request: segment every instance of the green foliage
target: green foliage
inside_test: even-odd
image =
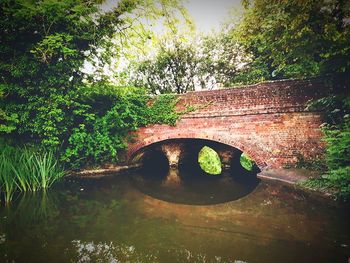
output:
[[[325,125],[330,128],[334,125],[345,125],[348,120],[350,112],[350,97],[342,95],[330,95],[332,96],[325,97],[315,101],[310,102],[307,108],[311,110],[321,111],[325,113]]]
[[[253,61],[246,66],[243,70],[239,72],[230,79],[229,79],[231,87],[233,84],[234,86],[239,85],[246,85],[253,84],[267,80],[271,79],[268,66],[265,62],[259,59],[253,59]]]
[[[77,55],[77,51],[70,43],[72,42],[73,38],[71,35],[64,33],[55,33],[55,34],[44,37],[42,41],[37,44],[30,52],[36,56],[36,58],[40,60],[45,63],[50,63],[54,56],[58,56],[64,59]],[[68,47],[72,46],[72,48]]]
[[[131,74],[132,80],[136,86],[144,86],[151,92],[155,94],[175,92],[179,94],[194,90],[197,88],[208,89],[212,88],[217,84],[227,86],[231,83],[232,79],[245,69],[245,65],[250,61],[251,57],[245,54],[243,49],[231,35],[220,33],[208,36],[195,38],[193,39],[189,36],[182,42],[178,40],[179,36],[175,35],[171,36],[164,42],[159,43],[155,51],[156,55],[134,63],[134,67]]]
[[[233,82],[237,83],[241,82],[236,78],[241,78],[246,72],[247,66],[251,61],[252,57],[246,52],[243,47],[231,34],[227,33],[223,30],[223,31],[204,37],[202,42],[201,53],[201,62],[200,66],[201,74],[206,77],[206,83],[210,79],[215,79],[215,83],[226,87],[231,86]],[[205,88],[209,88],[204,85],[201,85]]]
[[[252,82],[266,79],[299,78],[318,76],[322,74],[332,74],[336,72],[348,72],[350,68],[350,24],[346,22],[350,15],[350,3],[346,1],[320,1],[314,0],[300,1],[296,0],[286,1],[255,0],[252,4],[245,4],[246,8],[241,21],[230,33],[240,44],[244,46],[247,53],[253,55],[253,59],[246,72],[239,77],[238,81],[245,82]]]
[[[218,154],[212,149],[210,147],[204,146],[200,151],[198,155],[198,162],[203,171],[204,171],[209,174],[216,175],[221,174],[222,170],[220,158]]]
[[[323,128],[325,136],[325,140],[327,144],[327,148],[326,157],[327,165],[329,170],[336,170],[342,167],[346,167],[350,165],[350,122],[348,119],[345,123],[340,126],[336,127],[327,127]]]
[[[174,109],[176,105],[179,100],[178,99],[175,95],[171,94],[164,94],[156,97],[151,106],[150,108],[149,106],[149,110],[148,117],[149,115],[148,123],[160,124],[164,124],[175,125],[176,122],[180,116],[181,116],[182,112],[178,112]]]
[[[286,168],[289,168],[294,167],[300,169],[307,169],[315,171],[323,172],[327,170],[327,165],[325,162],[324,158],[321,157],[317,158],[308,159],[304,157],[304,156],[300,154],[301,155],[297,156],[297,162],[295,166],[288,166],[287,164]]]
[[[0,193],[2,192],[4,195],[5,203],[7,204],[12,201],[13,195],[16,189],[16,185],[15,178],[13,175],[12,164],[4,154],[1,154],[0,157]]]
[[[105,89],[99,89],[102,87],[97,87],[94,91],[88,95],[86,106],[87,110],[80,112],[75,112],[79,121],[76,126],[72,127],[71,132],[61,139],[63,140],[69,138],[65,146],[65,152],[62,156],[62,160],[66,163],[75,168],[79,167],[83,164],[88,165],[96,164],[108,161],[117,161],[117,151],[125,148],[124,138],[130,130],[134,130],[145,123],[146,116],[146,96],[143,94],[138,94],[131,91],[123,93],[119,91],[111,89],[109,94]]]
[[[240,157],[240,163],[242,166],[242,167],[248,171],[252,171],[254,166],[254,162],[249,156],[244,153],[242,153]]]
[[[177,100],[175,96],[171,95],[166,95],[157,97],[150,106],[148,103],[150,98],[140,89],[120,89],[116,88],[106,95],[106,89],[100,89],[105,94],[101,94],[98,90],[88,95],[93,102],[89,108],[89,113],[86,113],[85,119],[80,119],[80,123],[75,127],[72,128],[67,144],[65,146],[65,152],[62,156],[62,160],[71,167],[78,168],[84,165],[97,165],[106,162],[118,162],[118,153],[126,148],[128,135],[131,131],[135,131],[139,127],[152,123],[161,123],[174,125],[180,114],[175,112],[175,107]],[[98,101],[104,104],[105,109],[98,107]]]
[[[20,143],[39,144],[50,150],[60,148],[60,158],[66,166],[75,168],[85,165],[93,165],[108,161],[116,161],[118,152],[126,147],[126,135],[137,128],[151,122],[160,123],[174,123],[178,115],[170,111],[175,107],[170,99],[162,103],[156,102],[150,109],[147,104],[149,99],[142,89],[115,86],[101,79],[97,80],[82,73],[81,69],[86,61],[90,61],[93,65],[102,66],[107,65],[115,51],[114,42],[123,42],[124,34],[123,28],[131,28],[133,20],[127,15],[136,10],[141,13],[148,13],[153,17],[159,17],[162,11],[172,11],[180,6],[177,0],[156,2],[132,0],[120,0],[111,8],[106,8],[100,0],[90,1],[76,0],[47,0],[36,2],[26,0],[16,1],[5,0],[0,3],[2,18],[0,22],[0,73],[2,77],[0,81],[0,132]],[[47,157],[43,158],[37,162],[45,162]],[[166,107],[167,102],[172,105]]]
[[[349,200],[350,196],[350,180],[349,176],[350,172],[350,167],[348,166],[344,167],[334,170],[330,171],[325,175],[320,178],[314,179],[310,179],[302,183],[302,187],[303,186],[314,189],[318,189],[326,192],[330,192],[334,194],[337,199],[342,200]]]
[[[17,136],[27,140],[42,142],[44,146],[56,147],[62,143],[61,134],[69,132],[70,127],[75,125],[75,119],[79,113],[85,115],[90,105],[85,105],[83,98],[85,89],[89,86],[83,83],[84,75],[79,71],[85,60],[89,59],[89,55],[97,54],[99,48],[105,47],[111,41],[107,38],[115,32],[115,26],[122,23],[121,15],[135,5],[135,1],[121,1],[119,5],[109,12],[98,12],[100,1],[79,1],[67,0],[63,1],[47,0],[38,2],[26,1],[10,1],[4,0],[0,5],[2,16],[0,23],[1,40],[0,45],[0,55],[1,93],[7,95],[1,98],[1,131],[6,132],[16,131]]]
[[[350,167],[349,165],[347,166],[338,168],[330,171],[326,179],[329,183],[332,186],[336,188],[338,192],[337,193],[338,197],[342,199],[349,199],[350,197]]]
[[[209,36],[197,38],[193,43],[182,43],[176,40],[178,35],[171,35],[166,43],[162,43],[156,51],[156,56],[144,60],[136,64],[134,75],[136,85],[146,86],[153,93],[159,92],[163,93],[172,92],[183,93],[196,87],[209,88],[216,84],[227,86],[242,84],[250,84],[267,80],[290,78],[307,78],[325,75],[344,74],[349,74],[350,68],[350,2],[341,0],[320,1],[314,0],[271,1],[265,0],[255,0],[253,1],[244,1],[244,10],[241,19],[237,19],[237,15],[231,15],[232,19],[223,27],[219,33],[214,33]],[[189,42],[190,36],[184,37]]]
[[[198,53],[193,45],[179,42],[178,40],[174,40],[170,43],[166,43],[159,45],[156,57],[142,61],[136,64],[133,80],[136,86],[144,86],[153,94],[176,92],[178,95],[194,89],[195,85],[194,78],[200,74]]]
[[[345,199],[350,198],[350,120],[350,96],[332,96],[330,97],[321,99],[313,103],[309,108],[318,109],[323,109],[326,113],[327,119],[327,123],[324,123],[322,130],[324,134],[324,139],[327,144],[326,153],[326,163],[327,169],[321,179],[315,179],[310,182],[307,182],[306,186],[316,186],[319,188],[329,188],[335,191],[338,197]]]
[[[4,86],[0,84],[0,134],[2,133],[6,134],[10,133],[16,129],[16,124],[18,121],[18,116],[16,113],[8,114],[3,110],[5,97],[4,92],[3,93]]]
[[[49,150],[48,151],[41,149],[12,147],[5,144],[3,144],[0,153],[0,186],[1,190],[4,194],[5,203],[8,204],[12,199],[14,193],[19,190],[23,192],[32,191],[36,191],[40,189],[47,189],[56,181],[64,175],[62,167],[58,164],[56,156],[53,151]]]

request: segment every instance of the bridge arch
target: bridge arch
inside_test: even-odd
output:
[[[128,161],[132,163],[139,154],[148,147],[152,145],[170,140],[193,139],[198,139],[216,142],[232,147],[238,150],[247,154],[253,159],[260,170],[263,170],[267,165],[264,159],[264,156],[260,154],[263,152],[263,148],[256,143],[252,143],[242,138],[235,136],[230,136],[230,134],[220,132],[216,133],[208,133],[189,131],[181,131],[183,132],[171,133],[165,133],[154,135],[144,138],[142,142],[135,145],[129,148],[128,155]]]

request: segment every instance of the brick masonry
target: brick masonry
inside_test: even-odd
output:
[[[292,164],[296,162],[299,154],[307,158],[314,158],[323,155],[325,145],[322,141],[322,134],[319,127],[322,122],[322,114],[318,112],[313,112],[306,109],[307,102],[325,96],[328,91],[322,82],[305,80],[301,81],[291,80],[268,82],[243,87],[209,91],[191,92],[180,96],[180,100],[177,106],[178,110],[183,110],[188,106],[194,106],[198,109],[182,116],[175,126],[161,125],[152,125],[141,128],[136,132],[136,140],[130,143],[127,154],[128,159],[131,160],[135,154],[144,148],[154,143],[170,139],[192,138],[212,140],[234,147],[246,153],[254,159],[260,169],[269,168],[281,168],[287,164]]]

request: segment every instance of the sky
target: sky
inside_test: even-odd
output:
[[[184,4],[195,23],[198,31],[205,33],[209,33],[212,30],[218,29],[220,25],[225,19],[229,15],[229,11],[234,7],[237,8],[241,8],[240,0],[184,0]]]

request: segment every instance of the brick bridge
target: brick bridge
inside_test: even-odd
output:
[[[185,140],[196,139],[198,145],[211,144],[218,152],[222,160],[232,157],[235,153],[234,149],[240,153],[244,152],[250,156],[261,170],[265,168],[281,168],[287,164],[294,164],[300,155],[306,158],[313,158],[323,154],[324,148],[322,140],[322,134],[319,127],[322,122],[321,113],[307,110],[306,105],[309,100],[320,98],[325,95],[327,91],[322,82],[305,80],[301,81],[289,80],[266,82],[243,87],[209,91],[191,92],[181,96],[176,109],[184,110],[188,105],[195,106],[197,110],[184,115],[177,121],[176,126],[160,125],[153,125],[141,128],[136,133],[136,140],[129,144],[127,156],[129,160],[138,160],[149,149],[156,146],[164,153],[168,160],[170,165],[177,165],[184,151],[183,145]],[[234,154],[229,154],[230,148]]]

